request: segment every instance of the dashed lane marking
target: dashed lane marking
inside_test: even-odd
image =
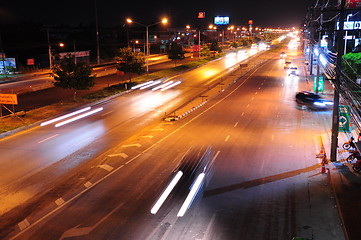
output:
[[[58,136],[58,134],[54,134],[56,135],[53,135],[49,137],[38,142],[39,143],[41,143],[51,139],[57,136]]]
[[[60,206],[66,202],[62,199],[64,198],[58,198],[55,202],[56,205],[59,206]]]
[[[25,218],[22,222],[18,223],[18,225],[21,231],[29,226],[30,226],[30,224],[28,220],[26,219]]]
[[[128,158],[128,155],[124,153],[118,153],[114,154],[110,154],[106,156],[111,157],[115,157],[120,156],[125,159]]]
[[[226,143],[228,140],[229,140],[230,136],[231,135],[228,135],[225,140]]]

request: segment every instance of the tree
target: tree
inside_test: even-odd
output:
[[[171,42],[173,43],[170,43],[170,46],[167,51],[168,57],[168,59],[175,61],[175,65],[177,60],[181,60],[185,58],[185,51],[184,51],[182,46],[179,44],[175,42]]]
[[[214,51],[220,53],[222,52],[222,50],[219,46],[219,44],[217,40],[213,40],[215,41],[212,41],[210,47],[210,51]]]
[[[115,57],[116,63],[116,69],[125,73],[129,74],[130,83],[132,79],[132,73],[135,73],[139,75],[145,72],[145,58],[143,53],[139,52],[133,52],[131,48],[129,47],[123,47],[125,48],[120,48],[119,51],[118,56]]]
[[[95,85],[94,84],[95,75],[91,75],[92,73],[92,68],[88,65],[82,62],[76,63],[74,61],[74,57],[68,56],[60,60],[60,63],[53,66],[51,75],[53,76],[55,81],[54,85],[66,89],[74,89],[74,101],[76,97],[76,90],[85,90]]]
[[[210,47],[209,49],[208,45],[205,44],[203,45],[202,46],[200,54],[201,52],[201,56],[206,57],[210,56],[211,52],[210,51]]]
[[[356,80],[356,78],[360,78],[361,76],[361,53],[352,53],[352,52],[342,56],[343,59],[342,66],[343,71],[348,75],[351,79]]]

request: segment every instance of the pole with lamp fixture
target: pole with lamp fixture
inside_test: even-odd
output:
[[[133,19],[128,18],[126,20],[128,24],[133,23],[146,27],[146,71],[148,74],[149,70],[149,27],[162,23],[165,24],[169,21],[165,18],[164,17],[161,21],[148,25],[143,24],[132,20]]]

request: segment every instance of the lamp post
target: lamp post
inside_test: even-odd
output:
[[[148,64],[149,58],[149,27],[162,23],[165,24],[169,21],[165,18],[164,17],[161,21],[151,24],[152,25],[147,25],[131,20],[133,19],[128,18],[127,20],[126,18],[127,23],[134,23],[146,27],[146,71],[148,74],[149,70],[149,62]]]
[[[50,42],[49,29],[47,29],[47,33],[48,47],[49,63],[49,67],[51,72],[51,70],[53,65],[52,60],[52,55]]]

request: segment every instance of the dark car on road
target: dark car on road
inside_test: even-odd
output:
[[[312,92],[306,91],[301,91],[296,94],[295,99],[298,106],[305,106],[311,109],[316,110],[327,110],[333,107],[333,102],[329,100],[323,98],[318,94]]]

